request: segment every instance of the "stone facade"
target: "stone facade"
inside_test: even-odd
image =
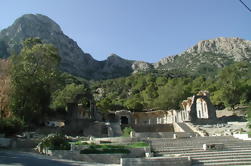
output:
[[[189,97],[181,103],[182,109],[183,110],[161,110],[145,112],[132,112],[128,110],[124,110],[116,111],[115,114],[116,118],[119,120],[121,125],[142,126],[147,126],[159,124],[170,124],[175,123],[190,122],[195,122],[198,120],[212,120],[216,119],[216,110],[214,106],[212,104],[209,97],[209,92],[207,91],[200,91],[200,92],[193,96],[194,97]]]
[[[212,104],[209,97],[209,92],[207,91],[201,91],[192,97],[187,98],[187,100],[184,100],[181,104],[183,109],[181,112],[183,122],[184,121],[191,121],[193,122],[199,120],[212,120],[216,119],[216,109]]]

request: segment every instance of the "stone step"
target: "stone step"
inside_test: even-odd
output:
[[[236,158],[231,158],[233,159],[218,159],[217,161],[217,159],[201,160],[192,160],[192,163],[196,164],[197,163],[204,163],[202,164],[209,163],[216,163],[214,164],[225,163],[238,162],[242,162],[251,163],[251,158],[238,158],[240,159]]]
[[[190,142],[186,142],[182,141],[184,142],[160,142],[162,143],[158,142],[151,142],[151,145],[154,146],[173,146],[171,145],[180,146],[193,146],[205,144],[209,144],[212,143],[210,144],[217,143],[222,143],[229,146],[234,145],[251,145],[251,142],[230,142],[226,141],[228,142],[224,141],[206,141],[198,142],[194,142],[188,141]]]
[[[233,153],[251,153],[251,149],[246,149],[248,150],[241,150],[235,151],[237,150],[232,150],[216,151],[206,151],[202,150],[190,151],[184,151],[183,153],[171,152],[160,152],[157,154],[178,154],[193,155],[207,155],[218,154],[222,154],[226,153],[224,154]]]
[[[205,140],[199,141],[193,140],[189,138],[190,139],[179,139],[179,141],[175,141],[175,139],[170,140],[161,142],[159,141],[152,141],[150,142],[154,145],[170,145],[175,144],[173,145],[185,144],[189,144],[194,145],[194,143],[198,144],[199,142],[199,144],[208,143],[217,143],[215,142],[229,144],[229,145],[234,144],[251,144],[251,143],[249,140],[248,142],[240,140],[236,141],[222,140]]]
[[[218,160],[231,159],[251,159],[251,153],[249,154],[247,154],[243,155],[245,154],[237,155],[226,155],[210,156],[205,156],[201,157],[195,156],[191,156],[191,159],[194,160],[205,161],[214,159]]]
[[[238,156],[251,156],[251,150],[249,153],[245,152],[241,152],[237,153],[235,152],[229,153],[225,153],[209,154],[185,154],[181,156],[189,156],[193,158],[207,158],[214,157],[212,158],[216,157],[220,157],[225,156],[227,157],[229,156],[231,157],[236,156],[240,157]]]
[[[157,147],[152,147],[152,150],[155,151],[184,151],[199,150],[203,150],[202,147],[196,147],[188,146],[183,148],[179,147],[161,147],[155,148]],[[251,146],[234,146],[230,147],[225,147],[224,150],[246,150],[251,149]]]
[[[251,162],[239,161],[235,161],[233,162],[216,163],[192,163],[192,166],[232,166],[230,165],[239,166],[250,166],[251,164]]]
[[[173,150],[177,150],[181,149],[185,150],[198,149],[202,149],[202,146],[185,146],[181,147],[169,146],[152,146],[152,149],[160,149],[171,150],[169,151]],[[243,146],[237,145],[233,145],[229,146],[225,146],[224,148],[229,149],[240,149],[251,148],[251,145],[241,145]]]

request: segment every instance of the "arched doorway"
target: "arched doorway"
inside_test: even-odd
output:
[[[127,125],[129,122],[128,117],[124,116],[121,116],[120,121],[122,125]]]

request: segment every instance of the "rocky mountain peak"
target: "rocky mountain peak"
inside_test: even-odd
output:
[[[63,33],[59,25],[51,19],[49,17],[39,14],[33,15],[35,14],[26,14],[17,19],[15,21],[11,26],[5,29],[0,33],[0,37],[9,37],[13,40],[18,41],[16,40],[21,40],[24,38],[37,36],[38,37],[44,37],[49,35],[53,35],[55,33]]]
[[[124,59],[115,54],[113,54],[103,61],[98,61],[92,58],[90,54],[83,52],[76,42],[63,33],[63,32],[58,24],[48,17],[40,14],[26,14],[19,18],[10,26],[0,32],[0,58],[8,58],[13,53],[18,53],[22,46],[21,44],[24,39],[31,37],[39,37],[43,42],[52,44],[58,48],[61,59],[61,63],[60,66],[62,71],[70,73],[74,75],[90,79],[106,79],[126,76],[139,71],[146,71],[154,68],[162,71],[175,69],[189,71],[199,71],[203,70],[207,71],[233,63],[235,61],[247,60],[251,63],[251,41],[244,40],[239,38],[227,38],[221,37],[214,39],[201,41],[196,45],[180,54],[163,58],[159,62],[152,64],[145,62],[129,60]]]
[[[213,39],[200,41],[195,45],[180,54],[174,56],[170,56],[162,59],[158,62],[153,65],[156,68],[171,70],[169,69],[176,69],[185,71],[189,73],[204,72],[209,72],[225,66],[237,61],[247,61],[251,62],[251,41],[246,40],[239,38],[230,38],[221,37]]]
[[[230,56],[236,61],[244,60],[250,58],[250,52],[247,50],[251,50],[251,41],[246,40],[239,38],[230,38],[220,37],[213,39],[200,41],[198,44],[187,50],[181,54],[179,55],[188,54],[200,54],[204,52],[211,52],[217,54],[226,54]]]
[[[22,46],[21,44],[24,39],[31,37],[36,37],[41,38],[43,42],[52,44],[58,48],[61,58],[61,62],[60,66],[63,71],[70,73],[77,76],[84,77],[90,79],[105,79],[130,75],[134,69],[132,65],[134,61],[124,59],[115,54],[111,54],[106,60],[102,61],[98,61],[93,59],[91,55],[83,52],[79,47],[76,42],[64,34],[58,24],[48,17],[40,14],[25,14],[16,20],[12,25],[5,29],[0,32],[0,58],[8,58],[12,52],[18,53]],[[140,69],[140,66],[137,68]]]

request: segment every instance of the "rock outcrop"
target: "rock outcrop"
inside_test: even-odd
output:
[[[142,71],[148,71],[153,69],[157,71],[160,70],[162,71],[177,70],[181,72],[185,71],[189,73],[208,73],[237,61],[241,61],[243,60],[251,62],[251,41],[245,40],[238,38],[226,38],[222,37],[210,40],[204,40],[180,54],[163,58],[158,62],[153,64],[140,61],[127,60],[122,58],[117,55],[113,54],[103,61],[96,61],[90,54],[83,52],[76,42],[63,33],[59,25],[48,17],[40,14],[32,15],[34,14],[26,14],[19,18],[9,27],[1,31],[0,32],[0,58],[8,58],[11,54],[19,52],[22,46],[22,41],[27,38],[32,37],[39,37],[46,43],[50,43],[58,48],[61,59],[60,69],[65,72],[71,73],[71,74],[89,79],[106,79],[127,76],[133,73],[136,73]]]
[[[9,27],[5,29],[0,32],[0,58],[7,58],[13,53],[18,53],[22,46],[22,41],[27,38],[32,37],[38,37],[42,39],[46,43],[50,43],[58,48],[61,59],[61,64],[60,66],[63,71],[70,73],[77,76],[84,77],[90,79],[104,79],[117,77],[126,76],[130,75],[134,70],[132,66],[135,61],[126,60],[116,55],[109,56],[107,60],[103,61],[98,61],[94,59],[91,55],[82,51],[79,47],[76,42],[63,33],[59,25],[52,20],[48,17],[40,14],[32,15],[34,14],[26,14],[19,18]],[[136,69],[140,70],[140,66]]]
[[[177,55],[167,57],[162,59],[158,62],[153,65],[157,69],[163,69],[170,70],[174,69],[185,70],[191,73],[196,72],[210,72],[217,69],[228,65],[234,62],[242,61],[246,61],[251,62],[251,41],[246,40],[238,38],[229,38],[219,37],[219,38],[208,40],[201,41],[193,47],[188,49],[182,53]]]

